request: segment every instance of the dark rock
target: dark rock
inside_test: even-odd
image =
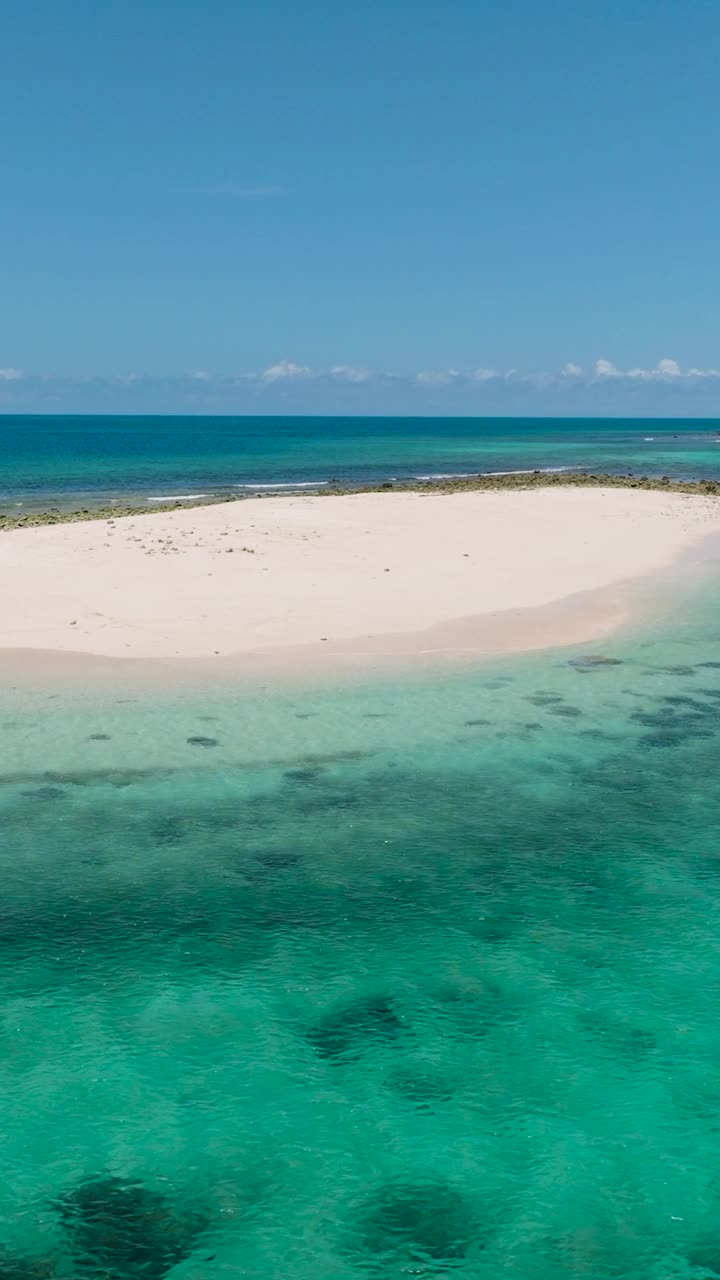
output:
[[[157,1280],[191,1253],[197,1237],[207,1224],[197,1216],[182,1218],[175,1215],[164,1197],[139,1183],[108,1176],[85,1181],[59,1199],[56,1206],[73,1251],[80,1273],[115,1280]]]
[[[622,735],[614,734],[595,728],[583,729],[578,731],[578,737],[582,737],[594,740],[612,742],[622,740]]]
[[[694,1277],[698,1270],[702,1273],[703,1280],[708,1280],[712,1277],[720,1277],[720,1248],[716,1242],[710,1241],[704,1244],[699,1244],[687,1252],[686,1260]]]
[[[55,1272],[55,1264],[53,1260],[18,1258],[3,1251],[0,1255],[0,1280],[44,1280]]]
[[[569,660],[568,665],[580,670],[596,669],[618,665],[622,665],[622,660],[615,658],[602,655],[593,654],[579,656]]]
[[[49,785],[45,785],[29,790],[22,791],[22,795],[27,797],[40,800],[51,800],[61,798],[65,793],[61,788]]]
[[[96,733],[89,735],[89,741],[106,741],[110,740],[110,735],[103,733]]]
[[[300,855],[293,851],[287,850],[268,850],[268,851],[255,854],[254,858],[256,862],[271,870],[282,870],[289,869],[298,865],[301,861]]]
[[[717,712],[716,708],[698,699],[688,695],[666,695],[661,700],[662,703],[672,707],[690,708],[702,715],[709,715],[716,716]]]
[[[215,738],[197,735],[186,738],[189,745],[199,746],[207,748],[218,746],[218,740]]]
[[[463,1260],[479,1234],[474,1214],[463,1196],[451,1185],[434,1180],[416,1183],[391,1182],[377,1189],[359,1208],[355,1215],[348,1237],[349,1248],[359,1263],[382,1268],[382,1276],[429,1274],[442,1272]]]
[[[388,1079],[387,1084],[395,1091],[423,1110],[431,1109],[432,1105],[450,1100],[455,1091],[455,1084],[441,1075],[436,1074],[426,1069],[408,1069],[395,1071]]]
[[[716,669],[720,669],[720,661],[705,661],[700,663],[694,664],[699,668]]]
[[[151,833],[154,841],[161,845],[175,843],[184,837],[186,830],[184,821],[176,816],[169,816],[159,819],[152,824]]]
[[[578,708],[571,705],[565,706],[554,706],[549,709],[549,713],[558,717],[571,718],[575,718],[579,717],[584,713]]]
[[[463,722],[466,727],[475,727],[488,726],[492,724],[491,720],[484,718],[478,718],[474,719],[468,719]]]
[[[323,775],[323,769],[319,766],[307,766],[284,770],[283,777],[290,781],[307,783],[316,781]]]
[[[357,1057],[374,1044],[396,1038],[405,1028],[404,1020],[398,1014],[391,998],[384,996],[377,996],[353,1001],[333,1011],[307,1032],[305,1037],[321,1057],[332,1060]]]
[[[525,699],[536,706],[549,706],[563,702],[562,696],[553,693],[545,692],[539,692],[534,695],[530,695]]]
[[[656,1048],[656,1037],[650,1032],[603,1013],[585,1009],[579,1016],[578,1021],[587,1031],[601,1040],[613,1054],[620,1054],[635,1060],[645,1057]]]

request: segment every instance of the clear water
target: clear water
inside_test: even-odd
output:
[[[720,470],[720,438],[717,420],[644,420],[375,418],[89,417],[0,416],[0,505],[93,502],[139,498],[148,500],[192,494],[254,492],[258,485],[314,484],[336,480],[352,485],[438,474],[572,467],[616,473],[667,475],[674,478],[717,478]]]
[[[579,649],[489,663],[473,670],[323,689],[275,688],[135,697],[4,690],[0,710],[0,796],[3,890],[0,912],[0,1277],[294,1277],[298,1280],[360,1280],[369,1277],[698,1279],[720,1273],[720,616],[715,582],[664,621],[605,646],[601,665]]]

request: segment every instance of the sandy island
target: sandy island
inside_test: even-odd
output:
[[[555,489],[513,492],[471,492],[455,494],[373,493],[332,497],[306,496],[256,499],[133,517],[13,530],[0,534],[0,568],[3,601],[0,649],[139,659],[213,659],[270,654],[287,661],[301,653],[325,661],[398,654],[483,653],[592,640],[605,634],[627,617],[629,594],[613,588],[666,567],[707,535],[720,532],[720,502],[717,498],[619,489]]]

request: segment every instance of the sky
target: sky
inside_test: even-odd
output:
[[[0,117],[4,123],[0,175],[0,412],[716,414],[720,406],[719,106],[720,4],[707,0],[321,0],[5,0],[0,27]]]

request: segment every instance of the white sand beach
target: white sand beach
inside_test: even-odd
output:
[[[0,534],[0,577],[3,601],[0,649],[139,659],[204,659],[263,654],[354,657],[365,654],[502,651],[593,639],[624,621],[628,599],[606,589],[664,568],[707,535],[720,532],[720,500],[663,492],[569,488],[525,491],[442,494],[376,493],[334,497],[273,497],[131,517],[19,529]],[[574,607],[554,607],[574,599]]]

